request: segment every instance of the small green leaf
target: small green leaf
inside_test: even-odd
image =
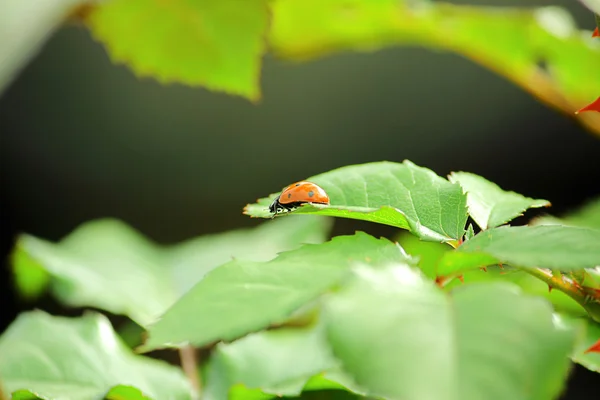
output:
[[[19,391],[15,398],[24,399],[30,398],[96,400],[110,394],[114,400],[170,399],[177,400],[190,400],[192,395],[191,389],[181,370],[159,361],[133,354],[120,340],[105,317],[96,313],[90,313],[81,318],[54,317],[40,311],[22,313],[0,338],[0,377],[5,389],[12,393]]]
[[[588,318],[583,317],[577,318],[569,315],[561,314],[556,314],[555,317],[559,324],[564,324],[565,328],[576,329],[581,329],[577,345],[571,356],[572,360],[592,371],[599,372],[600,374],[600,353],[594,352],[586,352],[586,350],[600,339],[600,324]]]
[[[475,236],[475,234],[474,229],[472,224],[469,224],[467,229],[465,233],[465,240],[468,240]]]
[[[207,400],[226,399],[231,388],[238,383],[250,389],[258,388],[263,392],[280,396],[297,396],[310,378],[336,366],[337,362],[332,356],[321,325],[300,329],[289,328],[265,331],[249,335],[229,344],[219,343],[210,359],[207,374],[207,385],[203,394]],[[298,383],[288,387],[289,382]]]
[[[103,400],[152,400],[143,394],[142,391],[134,387],[124,385],[120,385],[113,388],[104,396]]]
[[[300,214],[314,214],[371,221],[409,230],[424,240],[443,242],[455,242],[463,235],[467,217],[466,206],[466,198],[460,186],[449,182],[428,169],[419,167],[407,160],[402,163],[378,162],[344,167],[306,179],[320,185],[330,197],[330,206],[312,205],[304,205],[293,213]],[[259,200],[256,204],[247,205],[244,212],[250,216],[266,218],[272,215],[268,210],[268,206],[279,193]]]
[[[540,267],[563,270],[589,268],[600,265],[600,230],[561,226],[525,226],[521,227],[500,227],[481,232],[470,240],[463,243],[455,252],[475,253],[480,254],[485,253],[501,262],[518,267],[533,268]]]
[[[555,328],[552,319],[552,309],[545,301],[521,294],[514,285],[495,283],[469,285],[453,291],[449,296],[406,266],[400,265],[384,269],[357,268],[356,277],[348,286],[329,298],[325,305],[325,315],[330,343],[337,358],[341,360],[344,369],[353,375],[357,382],[375,395],[395,399],[500,400],[512,399],[545,400],[557,397],[563,387],[569,368],[568,355],[574,343],[574,332]]]
[[[546,200],[529,198],[514,192],[504,191],[497,185],[480,176],[471,173],[463,172],[454,172],[448,177],[451,182],[459,183],[467,193],[467,203],[469,214],[482,229],[499,226],[521,215],[527,208],[543,207],[547,207],[551,204]]]
[[[376,239],[362,232],[352,236],[341,236],[321,245],[305,245],[299,249],[279,254],[277,258],[265,263],[235,260],[213,270],[178,301],[154,324],[149,327],[149,337],[142,349],[147,350],[166,347],[175,347],[189,343],[199,346],[222,340],[233,340],[251,332],[265,328],[271,324],[283,322],[293,312],[306,305],[337,284],[345,275],[352,264],[358,262],[378,264],[388,262],[408,261],[402,247],[385,239]]]
[[[319,243],[325,240],[331,222],[318,217],[298,217],[291,220],[279,220],[266,223],[254,229],[245,229],[200,237],[175,246],[161,247],[151,242],[122,222],[110,219],[93,221],[82,225],[59,243],[53,243],[28,235],[21,235],[12,258],[18,289],[32,295],[40,293],[43,284],[47,283],[49,274],[52,293],[63,303],[73,306],[89,306],[128,316],[143,327],[153,321],[210,270],[236,257],[257,261],[265,261],[275,257],[278,252],[293,249],[304,243]],[[40,280],[40,267],[46,271]]]
[[[265,37],[267,32],[269,16],[268,0],[215,0],[173,0],[166,2],[158,0],[110,0],[97,5],[87,21],[93,35],[104,43],[114,61],[125,63],[140,76],[151,76],[164,83],[176,82],[195,86],[200,85],[210,89],[240,95],[256,101],[260,98],[259,78],[261,67],[261,58],[266,48]]]
[[[600,229],[600,196],[588,202],[578,209],[566,214],[560,218],[549,216],[540,217],[533,220],[531,224],[538,225],[564,225],[588,228]]]

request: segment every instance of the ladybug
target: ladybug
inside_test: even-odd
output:
[[[269,211],[273,213],[273,217],[280,213],[291,211],[306,203],[324,204],[328,205],[330,202],[329,197],[323,189],[314,183],[306,181],[301,181],[288,186],[282,192],[271,204],[269,207]]]

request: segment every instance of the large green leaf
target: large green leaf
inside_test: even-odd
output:
[[[362,232],[352,236],[341,236],[321,245],[307,245],[295,250],[283,253],[271,261],[264,263],[236,260],[218,267],[209,273],[178,301],[154,324],[149,327],[149,338],[143,348],[147,350],[165,347],[175,347],[189,343],[199,346],[222,340],[228,341],[276,323],[281,323],[295,311],[306,305],[337,284],[346,274],[350,265],[356,262],[379,264],[389,262],[407,261],[407,257],[400,246],[385,239],[376,239]]]
[[[600,196],[589,201],[579,208],[559,218],[550,216],[546,216],[537,218],[532,221],[532,224],[539,225],[566,225],[600,229]]]
[[[554,328],[552,320],[552,309],[545,301],[524,295],[513,285],[497,283],[469,285],[456,290],[449,296],[406,266],[400,265],[385,269],[362,268],[358,270],[354,281],[329,299],[325,306],[325,314],[331,346],[345,369],[355,377],[356,381],[374,394],[394,399],[417,400],[425,399],[448,400],[504,400],[508,399],[545,400],[558,397],[570,368],[567,357],[574,343],[573,331]]]
[[[503,191],[499,186],[475,174],[464,172],[453,172],[449,177],[449,181],[458,183],[463,187],[467,194],[467,203],[469,214],[478,225],[483,229],[499,226],[519,216],[529,208],[550,206],[550,203],[546,200],[529,198],[514,192]]]
[[[39,272],[45,270],[50,275],[52,292],[61,301],[72,306],[89,306],[128,316],[143,326],[153,321],[211,269],[236,257],[257,261],[265,261],[275,257],[278,252],[296,248],[303,243],[319,243],[324,241],[330,224],[328,220],[312,217],[298,217],[291,220],[272,221],[253,229],[247,229],[200,237],[175,246],[159,247],[122,222],[110,219],[94,221],[84,224],[60,242],[52,243],[26,234],[19,238],[13,258],[16,281],[20,288],[27,288],[29,295],[39,294],[49,277]]]
[[[305,205],[293,213],[302,214],[315,214],[365,220],[389,225],[409,230],[423,239],[441,242],[450,242],[458,240],[463,234],[467,217],[466,208],[466,198],[460,186],[449,182],[428,169],[417,166],[409,161],[403,163],[379,162],[343,167],[307,179],[322,187],[330,197],[331,206]],[[255,204],[245,206],[245,213],[254,217],[272,217],[267,207],[279,193],[261,199]]]
[[[49,1],[27,0],[3,0],[0,4],[0,59],[0,94],[29,60],[33,57],[55,29],[59,26],[76,5],[81,4],[85,0],[57,0]]]
[[[183,0],[162,1],[158,0],[109,0],[98,5],[87,20],[94,36],[106,44],[112,60],[128,64],[139,76],[151,76],[164,83],[175,82],[196,86],[201,85],[211,89],[244,96],[253,100],[261,98],[259,81],[262,56],[266,48],[265,37],[269,20],[268,0],[197,0],[193,1]]]
[[[532,268],[542,267],[568,270],[590,268],[600,264],[600,230],[562,226],[525,226],[521,227],[500,227],[481,232],[455,250],[456,256],[460,253],[472,253],[482,255],[488,255],[503,263],[519,267]],[[439,273],[446,274],[453,271],[447,269]],[[445,255],[452,257],[452,252]],[[478,265],[471,265],[467,268],[475,267]]]
[[[22,313],[0,338],[0,380],[8,392],[20,391],[16,398],[42,398],[46,400],[97,400],[109,393],[121,400],[164,399],[183,400],[192,398],[191,388],[180,369],[168,365],[162,362],[133,354],[120,340],[105,317],[96,313],[90,313],[81,318],[54,317],[40,311]]]
[[[597,97],[600,90],[600,43],[593,40],[590,31],[578,31],[571,16],[563,9],[550,7],[520,9],[508,7],[480,7],[469,5],[458,5],[442,2],[395,0],[366,1],[360,0],[331,0],[324,2],[320,0],[279,0],[273,4],[274,17],[270,38],[272,51],[281,57],[298,60],[307,60],[343,51],[372,51],[391,46],[406,45],[421,45],[432,49],[452,51],[468,58],[505,77],[548,104],[573,116],[573,112]],[[582,113],[576,117],[600,134],[600,116],[595,113]],[[543,62],[548,72],[538,66]]]

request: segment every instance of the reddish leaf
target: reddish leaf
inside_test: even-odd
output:
[[[600,37],[600,31],[598,27],[596,27],[592,34],[592,37]]]
[[[600,112],[600,96],[598,99],[586,106],[575,112],[577,114],[581,112],[589,111],[593,111]]]
[[[589,353],[593,352],[600,353],[600,338],[599,340],[595,342],[592,346],[585,351],[585,353]]]

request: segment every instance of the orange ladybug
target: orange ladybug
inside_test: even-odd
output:
[[[271,204],[269,207],[269,211],[273,213],[273,217],[280,213],[294,210],[304,203],[324,204],[328,205],[330,201],[329,197],[323,189],[314,183],[306,181],[301,181],[288,186],[282,192]]]

